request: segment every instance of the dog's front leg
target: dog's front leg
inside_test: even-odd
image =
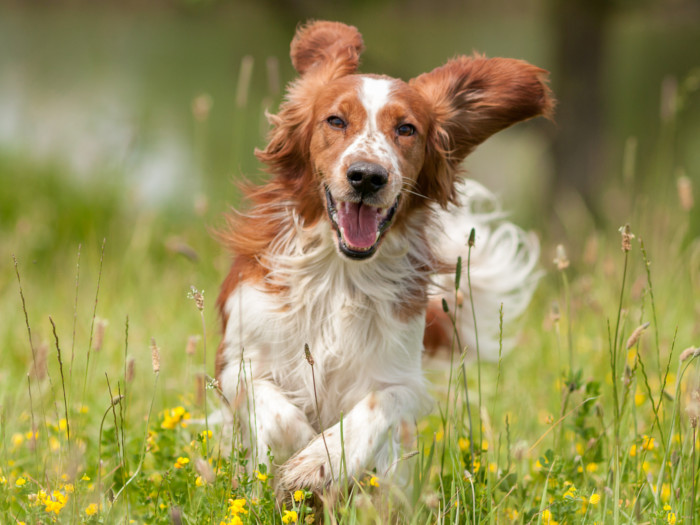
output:
[[[302,448],[316,435],[316,431],[310,425],[303,411],[289,400],[278,386],[270,380],[253,380],[247,391],[247,395],[241,401],[239,412],[242,418],[240,422],[244,443],[249,450],[250,457],[249,468],[252,472],[260,463],[270,467],[267,452],[269,448],[275,462],[279,464],[285,461],[295,452]]]
[[[350,480],[359,478],[366,469],[376,468],[379,475],[385,475],[394,465],[399,455],[401,424],[405,421],[413,421],[417,398],[416,393],[407,387],[390,387],[379,391],[370,393],[351,410],[342,420],[342,436],[340,422],[327,429],[281,467],[278,474],[278,492],[284,494],[303,487],[319,493],[332,483],[346,476]]]

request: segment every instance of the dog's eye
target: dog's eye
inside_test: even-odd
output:
[[[399,136],[411,136],[415,133],[416,129],[413,125],[409,124],[402,124],[396,128],[396,131]]]
[[[347,123],[341,118],[337,116],[331,116],[326,119],[326,121],[332,128],[340,130],[344,130],[347,126]]]

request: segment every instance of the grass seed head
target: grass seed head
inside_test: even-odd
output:
[[[35,360],[33,370],[35,376],[37,380],[41,381],[47,377],[48,370],[47,367],[47,360],[49,345],[48,343],[44,341],[37,348],[35,354]]]
[[[212,97],[208,94],[204,93],[195,97],[192,102],[192,113],[194,118],[199,122],[203,122],[207,120],[209,116],[213,103]]]
[[[159,373],[160,369],[160,355],[158,346],[157,346],[154,337],[151,340],[151,347],[150,345],[152,360],[152,367],[154,373]]]
[[[201,338],[199,335],[190,335],[188,339],[186,347],[186,354],[191,356],[195,354],[197,346]]]
[[[637,344],[643,332],[650,326],[650,322],[646,322],[635,329],[628,339],[626,345],[626,349],[630,349]]]
[[[562,244],[558,244],[556,248],[556,256],[553,262],[557,265],[557,269],[561,271],[569,267],[570,263],[565,248]]]
[[[190,287],[191,291],[188,295],[188,298],[194,299],[196,306],[198,310],[203,311],[204,307],[204,290],[200,291],[194,286]]]
[[[212,467],[209,462],[202,458],[198,458],[195,462],[195,468],[196,472],[200,475],[203,480],[210,484],[212,484],[215,480],[215,475]]]
[[[132,356],[130,356],[127,361],[126,373],[126,377],[125,378],[126,382],[130,382],[133,381],[135,374],[135,358]]]
[[[679,358],[681,362],[685,361],[690,358],[693,357],[700,355],[700,348],[696,348],[692,346],[682,351],[679,357]]]
[[[634,240],[634,235],[631,231],[630,224],[625,224],[627,225],[621,226],[619,230],[621,234],[621,248],[623,252],[629,252],[631,249],[631,242],[633,238]]]
[[[681,175],[677,180],[677,189],[680,206],[684,211],[688,212],[694,207],[693,188],[691,179],[685,175]]]
[[[106,319],[103,319],[98,317],[95,321],[95,332],[93,340],[93,350],[98,353],[102,348],[103,343],[104,339],[105,330],[109,323]]]

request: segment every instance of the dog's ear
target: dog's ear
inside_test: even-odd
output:
[[[455,198],[454,184],[460,164],[473,149],[493,134],[518,122],[540,115],[551,117],[554,102],[547,84],[548,72],[520,60],[499,58],[489,59],[476,55],[472,57],[462,56],[449,61],[444,65],[411,80],[410,84],[422,94],[431,109],[433,121],[429,135],[424,169],[419,178],[421,189],[444,206]]]
[[[309,23],[298,28],[294,38],[291,43],[290,53],[293,65],[301,76],[311,72],[323,74],[328,80],[354,73],[359,65],[359,57],[364,48],[362,37],[357,28],[337,22],[318,21]]]
[[[319,89],[329,81],[355,72],[359,63],[359,56],[363,48],[362,37],[356,28],[335,22],[320,21],[307,24],[299,28],[291,44],[291,53],[292,63],[301,76],[289,85],[285,99],[277,115],[267,115],[272,127],[269,136],[269,142],[264,150],[256,150],[256,154],[261,161],[269,166],[271,171],[288,180],[299,181],[300,176],[309,171],[309,142],[312,126],[314,100]]]

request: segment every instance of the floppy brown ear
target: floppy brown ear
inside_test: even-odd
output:
[[[329,81],[355,72],[359,64],[359,57],[363,47],[362,36],[356,28],[337,22],[318,21],[309,23],[299,28],[291,44],[290,55],[294,66],[301,76],[289,85],[286,96],[277,115],[267,115],[273,127],[269,135],[269,142],[265,149],[255,151],[258,158],[269,166],[271,171],[287,179],[296,179],[308,169],[309,141],[313,115],[312,108],[317,91]]]
[[[359,64],[359,57],[364,48],[362,37],[357,28],[337,22],[315,21],[299,27],[291,44],[291,57],[293,65],[299,74],[303,75],[315,69],[327,68],[334,78],[355,72]]]
[[[476,55],[472,57],[462,56],[449,61],[445,65],[412,79],[409,83],[420,92],[429,104],[434,118],[428,141],[424,171],[418,179],[425,192],[444,206],[455,197],[454,183],[460,164],[473,149],[493,134],[518,122],[540,115],[550,117],[555,103],[546,83],[548,72],[521,60],[498,58],[489,59]]]

